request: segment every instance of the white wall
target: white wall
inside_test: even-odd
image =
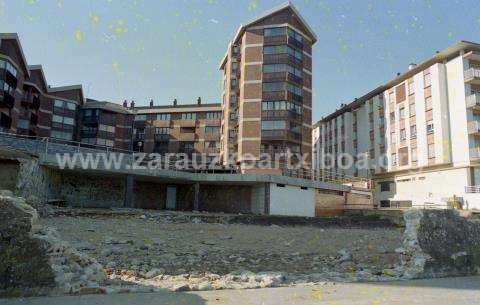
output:
[[[309,188],[305,190],[299,187],[286,185],[283,187],[276,186],[278,184],[270,183],[270,215],[304,216],[315,217],[315,188]]]

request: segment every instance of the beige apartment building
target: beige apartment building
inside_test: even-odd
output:
[[[329,164],[336,173],[374,178],[375,182],[374,202],[377,206],[384,207],[446,207],[454,202],[468,209],[480,209],[480,44],[461,41],[435,54],[420,64],[411,64],[406,72],[398,74],[394,79],[349,103],[316,123],[312,134],[313,142],[314,169],[319,173]],[[352,166],[342,169],[341,164],[346,162],[347,155],[352,155],[355,162],[366,161],[371,165],[366,168]],[[327,155],[333,155],[334,162],[323,162]]]
[[[317,40],[315,34],[291,3],[286,3],[269,11],[258,17],[240,26],[233,40],[229,43],[225,57],[221,60],[220,68],[223,73],[222,111],[220,153],[222,159],[225,163],[232,154],[236,155],[235,161],[243,170],[247,164],[254,165],[259,161],[262,153],[272,155],[289,151],[307,156],[307,167],[310,167],[311,158],[312,100],[312,46]]]

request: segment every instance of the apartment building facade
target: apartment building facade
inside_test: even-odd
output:
[[[213,103],[203,104],[199,97],[196,104],[178,104],[177,99],[170,105],[154,106],[152,100],[149,106],[135,107],[134,104],[129,107],[134,114],[133,145],[134,150],[149,153],[157,153],[161,154],[172,153],[184,153],[191,156],[193,154],[206,154],[210,160],[219,156],[220,148],[220,132],[222,109],[220,103]]]
[[[105,146],[125,150],[132,150],[132,142],[134,113],[126,107],[126,101],[123,106],[118,104],[104,101],[99,101],[87,98],[85,103],[82,107],[80,116],[82,128],[81,127],[80,141],[85,144]]]
[[[311,156],[312,70],[312,46],[317,40],[315,34],[291,3],[286,3],[265,13],[241,26],[238,30],[236,36],[228,46],[226,54],[220,63],[223,79],[220,155],[223,162],[234,161],[242,168],[261,161],[261,153],[272,156],[290,151],[306,157],[306,167],[310,167]]]
[[[53,137],[65,140],[78,140],[79,129],[78,122],[78,110],[83,104],[83,93],[81,85],[52,88],[47,84],[42,67],[38,65],[28,66],[17,34],[0,34],[0,131],[40,137]]]
[[[456,202],[469,209],[480,209],[480,137],[480,44],[461,41],[441,51],[418,65],[411,64],[408,71],[398,75],[394,79],[346,105],[316,123],[312,135],[313,147],[314,169],[320,173],[324,167],[343,174],[373,178],[376,182],[374,197],[375,205],[382,207],[434,206],[443,207],[450,202]],[[348,166],[348,156],[360,166]]]

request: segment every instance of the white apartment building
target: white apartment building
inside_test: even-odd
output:
[[[332,168],[337,172],[347,175],[369,177],[375,181],[374,204],[381,207],[423,207],[427,206],[444,207],[454,198],[467,209],[480,209],[480,44],[461,41],[441,51],[418,65],[411,64],[406,72],[398,75],[394,79],[335,111],[315,124],[312,135],[314,169],[320,173],[327,163],[321,161],[332,155],[336,161]],[[341,164],[346,162],[346,155],[353,156],[358,163],[369,163],[368,167],[350,166],[342,169]]]

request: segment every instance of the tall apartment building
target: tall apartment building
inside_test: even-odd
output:
[[[444,206],[448,200],[456,196],[455,200],[462,203],[466,208],[480,208],[480,44],[461,41],[439,52],[418,65],[411,64],[407,72],[402,73],[390,81],[348,104],[316,123],[313,133],[313,143],[314,167],[320,174],[323,164],[322,160],[328,154],[333,155],[337,161],[333,164],[333,170],[344,174],[371,177],[376,181],[374,199],[377,206],[427,206],[431,205]],[[345,162],[343,153],[354,156],[358,160],[370,162],[372,168],[358,168],[354,166],[344,170],[340,169],[340,162]]]
[[[206,154],[212,159],[219,155],[220,145],[221,105],[218,103],[202,104],[200,97],[195,104],[178,104],[176,99],[171,105],[154,106],[152,100],[149,106],[136,107],[133,103],[130,108],[135,114],[134,125],[133,146],[134,150],[149,153],[158,153],[163,154],[167,153]]]
[[[65,140],[73,140],[78,139],[79,130],[78,125],[78,109],[83,103],[83,91],[80,85],[52,88],[47,84],[42,67],[38,65],[28,66],[17,34],[8,34],[0,33],[0,131],[35,136],[59,138]]]
[[[311,163],[312,66],[312,46],[317,40],[315,34],[293,5],[288,2],[240,26],[233,40],[229,43],[225,57],[221,61],[220,68],[223,73],[221,148],[221,158],[225,163],[232,154],[237,155],[235,160],[243,169],[246,164],[256,164],[260,159],[260,153],[274,154],[289,151],[308,156],[307,163]]]

